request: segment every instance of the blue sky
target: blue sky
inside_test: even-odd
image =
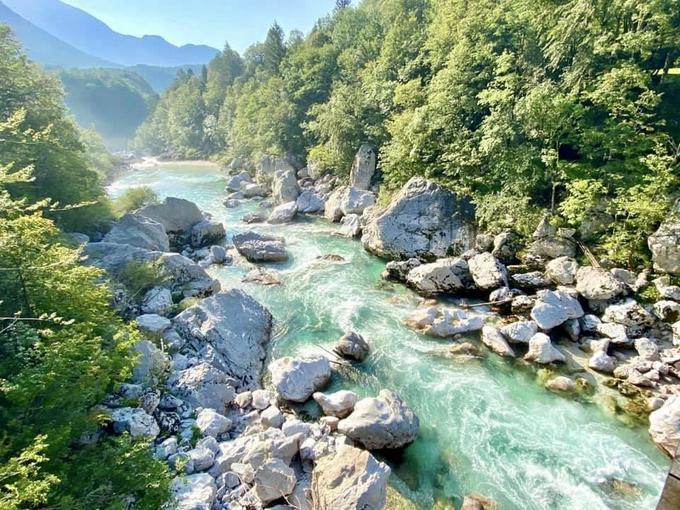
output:
[[[161,35],[173,44],[180,45],[188,43],[205,44],[221,49],[227,40],[233,49],[241,52],[254,42],[263,40],[274,19],[288,32],[293,28],[308,32],[312,28],[316,20],[331,11],[335,5],[335,0],[61,0],[67,3],[80,8],[95,16],[120,33],[138,36],[145,35]]]

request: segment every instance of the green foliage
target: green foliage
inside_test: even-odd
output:
[[[127,189],[122,195],[113,200],[112,208],[115,215],[119,217],[148,205],[153,204],[158,202],[158,196],[149,186],[140,186]]]
[[[131,261],[120,269],[116,274],[116,280],[123,284],[133,298],[141,298],[145,293],[153,288],[162,284],[167,280],[167,276],[159,263],[155,262],[149,262]]]

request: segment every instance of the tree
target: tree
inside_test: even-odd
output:
[[[263,66],[271,74],[278,74],[280,65],[284,58],[286,53],[285,36],[283,29],[275,21],[274,23],[268,32],[263,47]]]

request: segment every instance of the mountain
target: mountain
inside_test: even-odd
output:
[[[59,71],[59,77],[64,85],[66,104],[80,126],[87,128],[93,127],[100,133],[107,147],[112,150],[124,149],[138,127],[146,118],[158,100],[158,96],[146,81],[136,72],[120,69],[72,69]]]
[[[185,45],[178,48],[159,36],[151,35],[136,37],[117,33],[102,21],[80,9],[68,5],[58,0],[2,0],[8,7],[33,24],[66,43],[99,58],[123,66],[142,64],[165,67],[173,67],[188,64],[200,64],[207,63],[218,53],[217,49],[203,45]]]
[[[201,75],[201,65],[188,65],[173,67],[162,67],[139,64],[129,67],[128,69],[135,72],[143,78],[152,87],[154,91],[160,94],[166,90],[175,80],[180,69],[186,70],[191,69],[195,75]]]
[[[16,38],[25,48],[29,57],[47,67],[70,67],[79,68],[105,66],[110,67],[116,67],[113,63],[86,53],[60,40],[54,36],[33,24],[0,2],[0,23],[4,23],[10,26]]]

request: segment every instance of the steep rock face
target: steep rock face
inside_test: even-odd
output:
[[[204,220],[203,214],[195,203],[184,199],[172,197],[167,197],[162,203],[148,205],[136,212],[139,215],[144,216],[162,224],[168,234],[179,235],[186,236],[190,231],[192,226]]]
[[[103,240],[104,242],[128,245],[152,251],[160,251],[165,252],[169,251],[169,240],[164,227],[162,224],[150,218],[135,214],[127,214],[117,222]]]
[[[289,169],[276,171],[274,175],[272,187],[272,193],[275,203],[282,204],[294,201],[299,197],[299,190],[295,170],[291,168]]]
[[[652,253],[652,259],[656,270],[671,274],[680,274],[680,221],[665,221],[653,235],[648,238],[648,244],[649,248]]]
[[[350,173],[350,186],[362,190],[367,190],[370,188],[371,180],[374,174],[376,167],[376,151],[369,145],[362,145],[356,155]]]
[[[468,201],[461,199],[446,189],[430,181],[415,176],[399,192],[388,207],[371,210],[367,216],[363,230],[362,243],[367,250],[380,256],[391,259],[402,259],[414,257],[428,259],[441,258],[453,251],[464,251],[474,245],[474,210]]]
[[[232,289],[204,300],[175,317],[174,324],[177,330],[200,352],[205,350],[209,346],[214,349],[219,367],[235,380],[237,389],[250,389],[256,387],[260,378],[266,353],[265,346],[270,338],[272,318],[268,310],[244,292]]]
[[[314,508],[320,510],[375,510],[383,508],[385,504],[387,483],[391,472],[389,467],[383,463],[378,461],[367,451],[345,445],[340,445],[334,454],[322,457],[318,462],[313,474],[312,493]]]

